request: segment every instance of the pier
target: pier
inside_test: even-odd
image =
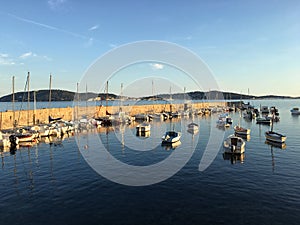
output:
[[[151,104],[147,105],[137,105],[115,106],[95,106],[78,106],[63,108],[49,108],[32,110],[10,111],[0,112],[0,129],[8,129],[13,128],[14,120],[17,121],[17,126],[26,126],[43,123],[48,123],[48,116],[55,118],[60,117],[64,120],[68,121],[73,120],[80,117],[84,115],[90,118],[95,117],[101,117],[106,115],[106,111],[112,114],[118,113],[120,111],[128,113],[131,116],[141,113],[157,112],[170,111],[177,111],[184,110],[186,106],[185,104]],[[203,102],[199,103],[194,103],[187,105],[193,109],[202,109],[216,107],[225,107],[227,102]]]

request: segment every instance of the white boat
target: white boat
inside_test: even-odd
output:
[[[141,113],[142,114],[137,114],[134,116],[136,121],[139,121],[137,120],[142,121],[148,121],[149,119],[148,115]]]
[[[148,116],[150,120],[163,120],[164,119],[164,115],[160,113],[152,113],[154,114],[149,114]]]
[[[149,123],[143,122],[145,123],[142,123],[136,126],[136,131],[137,133],[142,132],[149,132],[151,128],[151,125]]]
[[[10,147],[11,145],[11,143],[8,136],[4,134],[2,134],[1,130],[0,133],[0,148]]]
[[[266,140],[278,143],[285,143],[285,142],[287,138],[285,135],[275,132],[271,131],[269,131],[265,132],[265,134]]]
[[[237,135],[246,135],[244,136],[250,135],[251,130],[246,128],[244,128],[238,125],[236,125],[235,127],[234,125],[234,130]]]
[[[245,152],[245,141],[240,137],[233,135],[229,135],[225,140],[223,144],[225,151],[224,149],[224,153],[235,154],[241,154]]]
[[[272,123],[272,119],[271,119],[267,117],[259,117],[256,119],[256,123],[258,124],[262,124],[271,125]]]
[[[260,110],[262,114],[269,114],[269,110],[268,106],[261,106]]]
[[[195,123],[191,122],[193,123],[188,124],[188,130],[186,130],[190,133],[194,134],[198,132],[199,130],[199,125]]]
[[[216,121],[218,127],[230,127],[231,123],[232,125],[233,120],[229,117],[227,113],[223,114],[221,114],[218,119],[217,122]]]
[[[35,125],[30,128],[31,130],[36,131],[39,135],[39,137],[47,137],[51,135],[51,131],[48,125],[44,124],[39,124],[41,125]]]
[[[272,123],[271,128],[271,130],[266,132],[265,133],[266,140],[269,141],[277,143],[285,143],[285,142],[287,138],[285,135],[278,133],[273,131],[273,127],[274,123]],[[273,114],[272,122],[273,122],[275,114]]]
[[[16,133],[16,136],[19,140],[19,142],[34,142],[36,139],[35,134],[31,133]]]
[[[298,107],[295,107],[290,110],[290,111],[292,115],[300,115],[300,111]]]
[[[267,119],[274,120],[271,122],[279,122],[280,120],[280,119],[279,115],[270,114],[266,116]]]
[[[181,136],[181,132],[171,131],[167,131],[163,137],[162,138],[162,142],[165,143],[174,143],[180,140]]]
[[[172,143],[162,142],[161,146],[165,148],[166,151],[167,149],[167,151],[171,149],[173,150],[179,146],[181,145],[181,141],[179,139],[179,141]]]

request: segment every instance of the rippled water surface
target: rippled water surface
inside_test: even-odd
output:
[[[292,117],[289,111],[293,106],[300,106],[300,101],[253,101],[256,106],[260,104],[269,106],[276,105],[280,113],[281,121],[274,125],[275,130],[287,135],[287,142],[283,149],[265,143],[264,133],[269,127],[241,120],[243,126],[251,128],[251,138],[247,141],[245,154],[242,159],[223,157],[223,147],[216,150],[216,157],[206,170],[200,172],[198,168],[211,133],[217,133],[222,139],[233,133],[233,128],[221,130],[215,127],[217,116],[188,118],[167,122],[152,122],[151,137],[135,137],[135,125],[116,127],[108,129],[101,128],[99,133],[81,133],[78,146],[74,136],[65,136],[63,140],[57,139],[45,140],[31,147],[21,147],[15,152],[1,151],[0,186],[0,224],[300,224],[300,117]],[[191,159],[173,177],[156,184],[137,187],[117,184],[97,174],[87,163],[81,153],[93,151],[99,140],[113,157],[129,165],[138,166],[146,166],[158,163],[169,157],[178,150],[184,155],[193,153]],[[182,131],[181,144],[174,149],[161,146],[160,141],[164,131],[173,127]],[[193,136],[186,131],[187,124],[193,121],[200,124],[200,132]],[[238,123],[239,113],[231,113],[234,124]],[[120,170],[119,176],[125,176]]]

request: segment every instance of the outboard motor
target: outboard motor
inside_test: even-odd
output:
[[[15,148],[17,145],[17,137],[14,135],[10,135],[9,138],[11,145],[11,149],[15,149]]]

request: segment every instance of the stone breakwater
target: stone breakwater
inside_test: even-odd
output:
[[[0,129],[8,129],[12,128],[15,120],[19,126],[24,126],[37,124],[44,123],[48,123],[49,116],[56,118],[60,117],[67,121],[73,120],[82,116],[85,115],[90,118],[93,117],[98,117],[105,116],[107,111],[112,114],[116,113],[120,111],[126,112],[130,115],[133,116],[137,114],[142,113],[170,111],[178,111],[183,110],[187,105],[181,104],[156,104],[152,105],[146,105],[118,106],[107,106],[109,107],[101,106],[76,107],[58,108],[43,109],[29,110],[23,110],[14,112],[10,111],[0,112]],[[201,103],[195,103],[188,105],[188,106],[194,109],[201,109],[219,106],[226,107],[226,102],[203,102]]]

